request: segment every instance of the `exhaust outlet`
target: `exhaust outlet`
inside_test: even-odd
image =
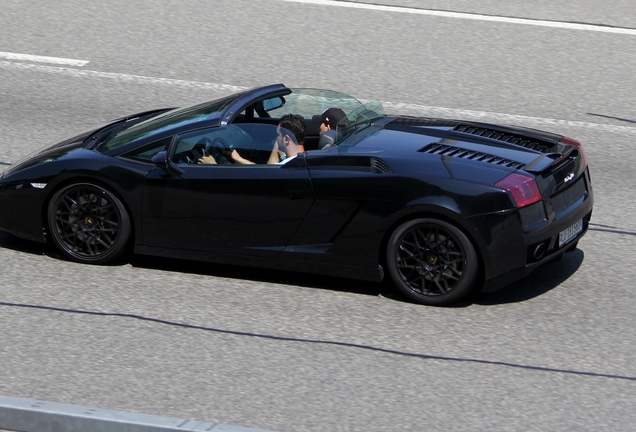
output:
[[[533,253],[533,257],[535,260],[539,260],[544,257],[547,248],[545,244],[541,242],[535,249]]]

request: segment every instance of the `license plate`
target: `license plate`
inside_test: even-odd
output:
[[[582,231],[583,227],[582,219],[581,219],[566,229],[559,233],[559,248],[566,244],[574,238],[578,234]]]

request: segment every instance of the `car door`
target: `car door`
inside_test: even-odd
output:
[[[192,158],[182,157],[189,147],[200,141],[203,134],[209,142],[218,142],[217,138],[222,137],[225,143],[245,156],[263,154],[263,147],[271,150],[272,142],[268,134],[275,138],[276,127],[272,125],[262,125],[255,139],[231,124],[229,128],[219,127],[183,135],[175,139],[171,156],[182,173],[173,178],[160,168],[153,169],[147,176],[142,207],[143,240],[144,246],[258,256],[276,256],[285,246],[293,235],[312,205],[313,195],[309,174],[304,157],[300,155],[289,163],[280,165],[255,164],[251,165],[187,163]]]

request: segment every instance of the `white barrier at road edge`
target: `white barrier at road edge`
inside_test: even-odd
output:
[[[15,398],[0,395],[0,429],[5,430],[24,432],[60,432],[77,431],[106,432],[160,432],[183,431],[238,432],[268,432],[264,430],[191,420],[94,408],[29,399]]]

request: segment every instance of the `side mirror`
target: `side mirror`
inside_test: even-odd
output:
[[[184,172],[181,168],[174,164],[167,156],[167,151],[160,151],[151,158],[151,161],[157,166],[166,172],[169,176],[174,177],[180,177]]]

